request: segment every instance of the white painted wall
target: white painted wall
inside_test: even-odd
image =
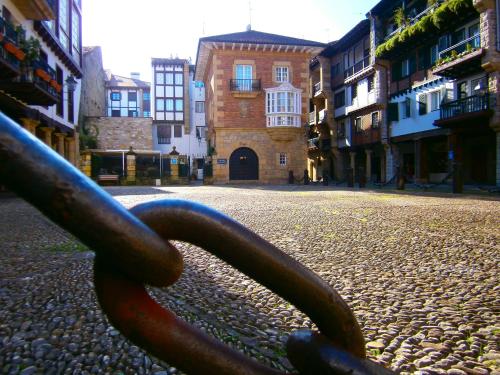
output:
[[[4,5],[12,14],[12,15],[22,26],[26,31],[26,38],[35,37],[40,41],[41,49],[47,54],[49,66],[55,69],[56,63],[63,71],[63,80],[65,81],[71,73],[62,61],[55,54],[35,31],[33,27],[34,21],[26,19],[23,15],[17,8],[11,0],[0,0],[0,12]],[[47,108],[39,106],[30,106],[47,116],[69,127],[75,129],[75,124],[68,122],[67,95],[67,91],[66,87],[63,87],[64,95],[64,113],[64,117],[61,117],[56,114],[56,104]],[[74,77],[78,83],[74,93],[74,119],[77,123],[79,116],[81,89],[81,80]]]
[[[433,125],[434,121],[440,119],[440,113],[439,109],[431,112],[429,98],[427,102],[428,113],[424,115],[419,115],[419,110],[417,100],[420,94],[429,94],[438,90],[443,95],[446,89],[454,90],[454,86],[452,82],[442,81],[438,81],[438,82],[421,89],[413,90],[409,94],[401,95],[391,100],[390,103],[399,103],[399,121],[390,123],[390,136],[392,137],[439,129]],[[404,109],[404,105],[407,98],[410,98],[411,102],[411,116],[407,118],[403,118]]]

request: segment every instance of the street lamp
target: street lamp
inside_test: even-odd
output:
[[[78,83],[73,76],[74,75],[69,75],[66,80],[65,82],[66,84],[68,94],[69,93],[74,93],[75,90]]]

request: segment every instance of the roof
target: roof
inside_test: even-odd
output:
[[[370,10],[369,14],[378,15],[383,14],[388,12],[392,13],[397,7],[401,6],[401,0],[393,1],[395,0],[381,0]]]
[[[329,43],[327,47],[321,52],[321,56],[330,57],[337,53],[346,49],[354,43],[370,33],[370,20],[366,19],[360,22],[352,29],[341,38],[334,42]]]
[[[208,57],[212,48],[218,48],[217,45],[221,46],[223,50],[226,44],[232,44],[234,50],[234,44],[248,45],[248,51],[252,48],[256,51],[260,49],[265,50],[269,45],[271,51],[276,47],[278,52],[285,45],[283,52],[287,52],[290,47],[293,47],[289,50],[294,52],[298,48],[301,53],[307,53],[317,55],[327,45],[319,42],[296,38],[280,35],[261,32],[253,30],[247,30],[247,31],[228,34],[218,35],[200,38],[198,45],[197,55],[195,70],[195,80],[201,80],[206,66],[208,62]]]
[[[253,30],[248,31],[219,35],[200,38],[199,42],[201,43],[205,41],[219,42],[238,43],[268,44],[292,45],[295,46],[304,46],[325,47],[324,43],[285,36],[261,32]]]
[[[142,80],[125,77],[113,74],[108,70],[106,70],[106,86],[109,87],[137,88],[150,88],[150,83]]]
[[[153,67],[155,65],[179,65],[190,64],[190,61],[186,59],[174,58],[153,58],[151,59]]]

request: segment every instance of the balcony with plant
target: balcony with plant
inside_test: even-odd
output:
[[[394,21],[398,27],[394,32],[390,33],[387,37],[376,49],[376,56],[380,58],[393,58],[402,55],[420,45],[433,41],[438,36],[449,31],[454,30],[457,26],[474,17],[479,16],[473,5],[472,0],[437,0],[428,2],[428,7],[423,11],[412,17],[402,8],[397,8],[393,15]]]
[[[20,74],[20,63],[25,59],[25,55],[19,45],[20,34],[13,25],[6,21],[4,18],[0,17],[0,79],[6,79],[14,77]]]
[[[439,57],[435,65],[432,69],[433,74],[445,77],[456,78],[472,74],[481,71],[481,58],[484,52],[481,46],[481,36],[478,34],[464,40],[440,52]]]
[[[40,43],[36,38],[32,37],[28,39],[20,37],[18,47],[22,53],[22,59],[19,64],[19,74],[13,78],[0,81],[0,89],[6,92],[20,100],[30,105],[36,105],[49,106],[55,104],[59,101],[59,94],[62,90],[62,86],[57,82],[55,70],[49,66],[46,62],[40,60]],[[18,34],[21,34],[18,30]]]

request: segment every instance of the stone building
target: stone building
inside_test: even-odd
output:
[[[83,119],[86,117],[95,117],[106,116],[106,88],[105,84],[106,80],[106,73],[103,68],[101,47],[97,46],[91,47],[83,47],[83,52],[82,61],[84,78],[82,82],[80,108],[80,123],[83,123]]]
[[[255,31],[249,29],[244,32],[201,38],[198,45],[195,80],[204,82],[206,90],[206,116],[208,128],[208,145],[213,165],[214,183],[242,182],[285,183],[291,170],[295,176],[302,176],[306,163],[306,125],[309,108],[309,63],[312,57],[318,54],[325,45],[321,43]]]
[[[20,124],[73,164],[78,164],[78,129],[79,107],[81,86],[79,81],[82,77],[81,40],[81,0],[45,0],[27,1],[0,0],[0,110]]]

